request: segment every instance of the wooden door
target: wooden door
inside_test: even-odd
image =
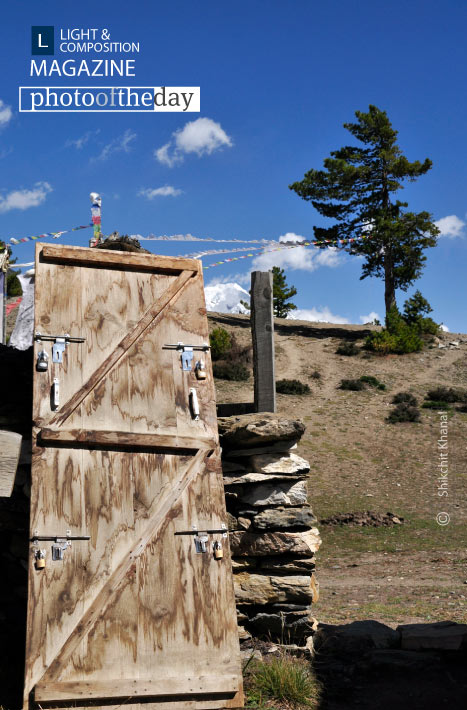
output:
[[[217,428],[214,385],[209,353],[195,352],[190,372],[182,369],[181,352],[162,348],[168,344],[200,345],[209,341],[200,261],[54,245],[36,245],[35,331],[45,336],[71,335],[60,364],[52,362],[53,340],[35,341],[31,539],[26,656],[25,707],[86,707],[168,709],[241,708],[242,692],[236,617],[228,542],[221,530],[226,521]],[[207,379],[198,381],[193,367],[200,354],[206,363]],[[201,417],[196,420],[189,402],[190,388],[196,389]],[[206,553],[197,551],[195,531],[207,531]],[[37,357],[42,350],[48,354],[47,370],[37,370]],[[215,559],[212,548],[217,542],[223,547],[223,559]],[[59,405],[54,407],[53,380],[59,385]],[[61,559],[52,560],[53,546],[64,548]],[[45,566],[36,558],[45,549]]]

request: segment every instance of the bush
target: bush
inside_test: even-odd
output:
[[[21,284],[18,278],[17,272],[9,270],[7,274],[7,297],[17,297],[22,296],[23,292],[22,289]]]
[[[283,394],[299,395],[310,394],[310,387],[306,384],[299,381],[295,379],[283,379],[276,382],[276,392]]]
[[[422,408],[432,409],[439,410],[450,410],[451,406],[445,401],[429,400],[422,402]]]
[[[424,317],[419,322],[420,330],[422,334],[431,335],[438,335],[440,331],[440,326],[433,319],[429,317]]]
[[[232,343],[231,337],[225,329],[220,327],[215,327],[210,335],[211,356],[213,360],[219,360],[230,350]]]
[[[420,412],[418,408],[406,402],[400,402],[388,416],[387,421],[391,423],[408,422],[420,422]]]
[[[360,349],[352,341],[351,343],[345,342],[341,342],[336,351],[336,354],[347,356],[354,356],[360,354]]]
[[[311,374],[310,377],[317,380],[321,379],[321,374],[318,370],[314,370]]]
[[[213,364],[213,374],[215,378],[233,381],[245,381],[249,379],[250,375],[249,371],[242,363],[226,362],[217,362]]]
[[[425,399],[429,400],[447,403],[452,403],[464,401],[465,397],[465,393],[463,392],[457,391],[451,388],[441,386],[428,391]]]
[[[311,700],[317,697],[317,687],[309,666],[306,661],[283,654],[265,662],[256,662],[251,671],[247,675],[245,684],[248,701],[247,707],[261,707],[266,699],[287,704],[287,708],[311,707]],[[256,705],[250,704],[252,700]]]
[[[386,385],[380,382],[376,377],[367,375],[364,375],[360,377],[360,381],[371,386],[380,390],[386,390]]]
[[[351,379],[342,379],[340,384],[339,389],[354,391],[360,391],[365,389],[365,384],[361,380]]]
[[[416,407],[418,403],[414,395],[408,392],[400,392],[393,397],[392,403],[395,404],[405,403],[412,406]]]
[[[423,342],[420,336],[420,329],[418,322],[409,324],[404,319],[399,312],[395,305],[388,313],[386,320],[386,327],[382,331],[370,333],[365,340],[365,347],[370,350],[382,354],[394,353],[399,354],[414,352],[421,350],[423,346]]]

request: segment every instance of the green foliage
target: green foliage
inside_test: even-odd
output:
[[[215,327],[210,335],[211,356],[213,360],[218,360],[224,356],[228,352],[231,347],[232,342],[231,337],[225,329],[221,327]]]
[[[338,389],[354,391],[360,391],[365,389],[365,383],[360,380],[354,379],[342,379]]]
[[[451,409],[451,406],[445,401],[427,400],[422,403],[422,408],[441,410],[445,411]]]
[[[276,382],[276,392],[283,394],[299,395],[310,394],[310,388],[307,384],[303,383],[298,380],[294,379],[283,379]]]
[[[414,395],[408,392],[401,392],[396,394],[393,398],[392,402],[393,404],[406,403],[412,406],[417,407],[417,400]]]
[[[18,272],[12,270],[8,270],[7,277],[7,297],[17,297],[22,296],[23,292],[22,289],[21,284],[18,278]]]
[[[348,342],[344,341],[339,344],[335,354],[346,356],[354,356],[360,354],[360,349],[352,342]]]
[[[417,407],[412,405],[407,402],[402,402],[396,405],[396,406],[389,415],[387,421],[391,423],[408,422],[420,422],[420,412]]]
[[[316,684],[311,672],[310,666],[306,661],[283,654],[265,662],[256,662],[246,679],[246,687],[248,702],[246,707],[261,707],[264,700],[278,701],[282,703],[286,703],[288,708],[298,708],[311,707],[313,698],[316,698],[317,690]],[[251,706],[250,699],[255,703]]]
[[[409,204],[395,199],[395,193],[404,187],[404,182],[412,182],[430,170],[433,163],[429,160],[409,162],[396,143],[397,134],[385,112],[370,104],[368,112],[355,111],[356,122],[343,125],[361,145],[346,146],[331,153],[324,161],[324,170],[310,169],[301,181],[288,186],[304,200],[309,201],[321,216],[335,220],[329,228],[314,227],[315,237],[319,240],[347,239],[360,236],[366,231],[370,237],[352,243],[348,249],[349,253],[364,256],[361,279],[374,276],[384,279],[386,312],[395,304],[395,289],[406,290],[421,274],[426,258],[423,251],[435,245],[439,231],[427,211],[416,213],[405,211]]]
[[[433,311],[428,301],[424,298],[418,289],[413,295],[413,296],[406,300],[404,304],[403,316],[406,323],[410,325],[418,323],[420,319],[429,313]]]
[[[228,362],[217,362],[213,364],[213,373],[215,378],[233,381],[245,381],[249,379],[250,375],[249,371],[242,363]]]
[[[293,286],[288,286],[284,270],[274,265],[272,269],[273,277],[273,309],[275,317],[286,318],[291,310],[296,310],[296,305],[288,302],[291,298],[297,294],[297,289]]]
[[[420,332],[425,335],[438,335],[440,331],[440,325],[436,323],[433,319],[429,317],[424,317],[426,318],[421,318],[419,322]]]
[[[420,336],[420,330],[417,324],[408,324],[401,315],[396,306],[392,306],[388,311],[386,318],[386,327],[378,332],[373,332],[368,335],[365,341],[365,348],[382,355],[390,353],[404,354],[421,350],[423,346],[423,342]]]
[[[376,377],[368,375],[364,375],[360,377],[360,381],[373,387],[380,390],[386,390],[386,385],[378,380]]]

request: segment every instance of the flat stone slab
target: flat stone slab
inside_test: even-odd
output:
[[[284,602],[299,604],[309,604],[312,599],[311,579],[309,575],[272,576],[264,574],[252,574],[247,571],[233,574],[236,603],[242,605],[260,605]]]
[[[320,624],[313,640],[315,650],[327,654],[347,657],[361,655],[376,649],[385,649],[398,648],[400,644],[400,633],[381,623],[374,620],[364,620],[342,625]]]
[[[281,532],[255,533],[248,531],[237,531],[230,533],[230,546],[232,556],[241,557],[245,556],[256,557],[274,556],[284,554],[300,557],[313,557],[321,545],[321,539],[317,527],[303,532]]]
[[[304,528],[311,528],[317,521],[310,507],[297,508],[269,509],[263,511],[254,517],[253,522],[253,526],[257,529]]]
[[[254,473],[240,473],[236,475],[232,475],[224,476],[224,486],[234,485],[269,482],[276,482],[298,480],[305,478],[306,474],[293,476],[285,474],[278,474],[280,475],[258,473],[252,472]]]
[[[247,414],[238,416],[227,417],[218,419],[218,428],[222,447],[226,449],[234,449],[239,447],[253,447],[264,446],[267,442],[290,441],[294,443],[301,438],[305,430],[305,424],[299,420],[286,419],[273,414]]]
[[[307,483],[304,479],[297,481],[289,481],[273,483],[270,482],[258,485],[250,486],[241,489],[239,496],[241,501],[250,505],[258,507],[277,506],[299,506],[307,503]]]
[[[397,627],[397,631],[401,634],[401,648],[407,650],[438,650],[455,651],[463,649],[467,649],[467,624],[460,624],[449,620],[430,624],[428,623],[401,625]]]
[[[307,474],[310,470],[310,466],[309,462],[294,453],[286,454],[274,454],[269,454],[255,455],[250,458],[250,469],[255,472],[266,474],[299,474],[297,473]]]
[[[294,559],[286,556],[259,558],[256,560],[257,564],[261,570],[267,570],[279,572],[302,573],[310,573],[314,571],[315,567],[315,563],[313,558],[298,558]],[[245,558],[239,558],[238,562],[240,562]]]
[[[252,455],[282,453],[290,451],[297,448],[297,443],[293,440],[288,440],[286,441],[271,442],[263,446],[241,449],[234,449],[225,453],[225,458],[229,460],[234,460],[238,458],[252,456]]]

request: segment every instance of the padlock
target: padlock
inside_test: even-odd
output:
[[[44,550],[37,550],[35,554],[35,566],[37,570],[39,570],[45,568],[46,564],[45,559],[46,551]]]
[[[195,373],[198,380],[205,380],[207,376],[204,361],[201,360],[196,363],[195,369]]]
[[[48,355],[46,351],[42,350],[38,353],[37,359],[36,366],[37,371],[46,371],[48,368]]]
[[[224,555],[224,554],[221,543],[217,541],[213,544],[214,550],[214,558],[217,560],[222,559]]]

